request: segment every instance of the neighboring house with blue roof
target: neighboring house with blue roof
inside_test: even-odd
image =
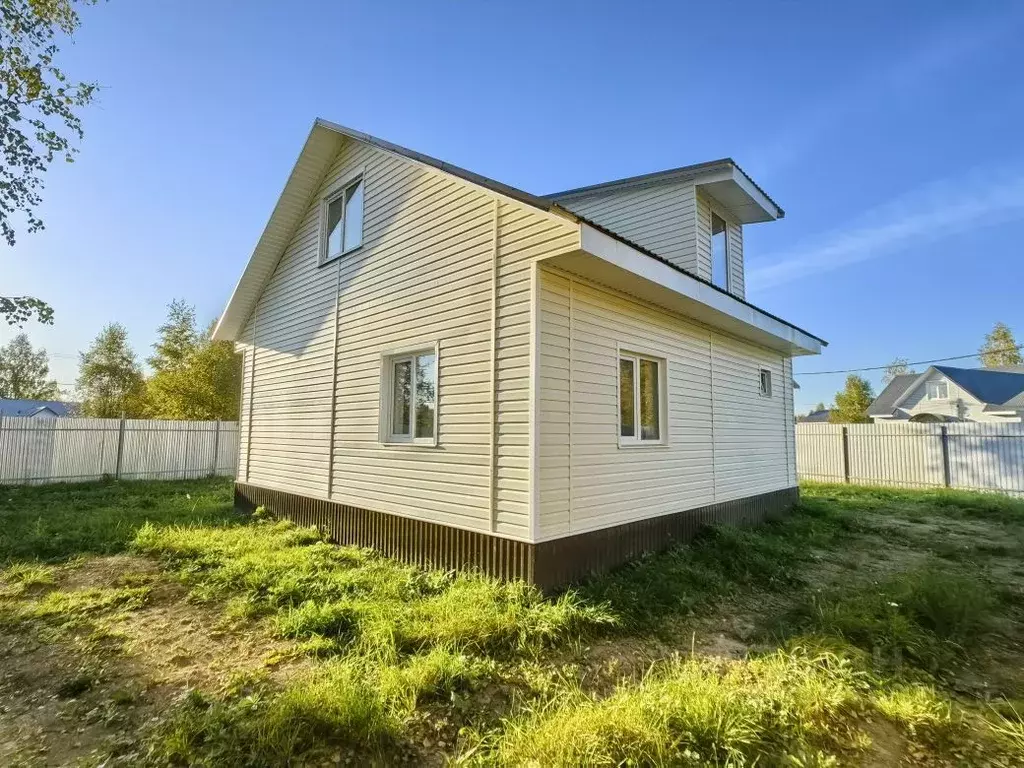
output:
[[[18,399],[0,399],[0,417],[23,417],[41,419],[51,419],[76,415],[77,404],[68,402]]]
[[[936,422],[963,421],[997,423],[1020,423],[1024,417],[1024,366],[972,369],[943,366],[931,366],[923,374],[908,374],[895,377],[869,407],[868,415],[876,422],[907,420],[917,422]]]

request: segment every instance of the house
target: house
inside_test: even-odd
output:
[[[870,405],[867,413],[875,423],[890,421],[938,422],[963,421],[998,423],[1020,423],[1024,414],[1024,366],[972,369],[947,366],[931,366],[923,374],[908,374],[896,376]]]
[[[789,507],[797,499],[791,357],[818,353],[826,342],[744,300],[743,226],[782,218],[783,210],[729,159],[539,197],[354,130],[317,119],[248,263],[214,331],[214,339],[235,341],[244,359],[236,501],[326,529],[337,542],[372,546],[392,556],[447,567],[477,567],[491,574],[556,586],[689,536],[704,522],[754,521]]]
[[[831,409],[823,409],[809,412],[807,415],[798,416],[796,419],[797,423],[829,423],[831,414]]]
[[[51,419],[74,416],[77,409],[77,404],[57,401],[28,400],[20,399],[0,399],[0,417],[23,417],[39,419]]]

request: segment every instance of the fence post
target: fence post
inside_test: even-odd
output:
[[[215,477],[217,473],[219,452],[220,428],[220,420],[218,419],[215,423],[213,454],[211,465],[210,476]]]
[[[843,465],[844,483],[850,483],[850,464],[849,441],[848,428],[844,425],[842,428],[842,443]]]
[[[120,479],[121,476],[124,444],[125,426],[125,418],[122,416],[119,423],[117,451],[115,473],[115,479]]]
[[[948,429],[944,424],[941,428],[941,443],[943,466],[943,475],[944,487],[949,488],[951,485],[951,474],[949,452],[949,446]]]

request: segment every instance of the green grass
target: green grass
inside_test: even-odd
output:
[[[803,501],[798,513],[784,520],[749,529],[726,527],[704,529],[690,545],[640,559],[584,586],[581,593],[592,601],[609,603],[620,617],[624,627],[631,631],[656,631],[664,625],[666,618],[690,614],[749,588],[790,590],[804,585],[804,570],[816,561],[819,550],[833,546],[868,527],[853,514],[812,499]]]
[[[1024,552],[1024,502],[988,495],[809,485],[792,517],[752,529],[719,528],[703,532],[691,545],[648,557],[552,598],[522,584],[405,566],[364,549],[328,545],[316,531],[259,517],[243,520],[231,513],[230,485],[221,481],[189,483],[120,483],[21,489],[0,493],[0,612],[6,632],[40,626],[36,642],[60,642],[94,622],[128,620],[162,595],[182,593],[223,616],[220,632],[238,638],[255,631],[281,645],[262,672],[246,672],[184,692],[132,735],[137,762],[158,765],[276,765],[332,763],[339,753],[354,764],[439,761],[425,746],[444,736],[446,758],[476,765],[827,765],[880,763],[869,723],[883,723],[909,753],[942,764],[1017,764],[1024,760],[1024,733],[1013,676],[997,682],[984,665],[986,652],[1001,648],[1000,665],[1024,660],[1013,640],[1024,626],[1023,571],[1016,563]],[[758,645],[746,658],[727,660],[689,652],[705,621],[716,627],[735,610]],[[122,553],[148,558],[162,570],[100,584],[73,576],[94,555]],[[1016,702],[990,707],[964,699],[955,679],[964,669]],[[47,687],[47,696],[96,696],[97,678],[89,671],[71,674]],[[608,666],[591,658],[591,642],[625,664]],[[665,649],[652,665],[639,648]],[[273,672],[280,660],[296,666],[288,675]]]
[[[167,524],[201,521],[223,523],[233,518],[231,482],[221,479],[172,482],[134,481],[51,485],[31,487],[0,487],[0,566],[19,560],[58,561],[85,554],[108,554],[123,551],[144,523]]]
[[[972,574],[944,569],[934,562],[892,576],[880,583],[863,585],[854,589],[837,587],[824,594],[812,593],[806,602],[780,619],[779,628],[782,634],[804,631],[838,636],[873,654],[877,663],[888,671],[897,671],[907,662],[934,675],[948,671],[958,660],[975,649],[992,623],[998,605],[989,586]]]
[[[779,652],[740,662],[693,658],[675,660],[663,665],[638,684],[624,685],[608,697],[597,699],[573,687],[541,707],[510,719],[497,739],[480,739],[471,747],[473,759],[481,764],[567,766],[574,765],[803,765],[830,764],[821,757],[824,750],[842,750],[843,721],[861,707],[861,693],[866,684],[847,662],[831,654],[811,655],[799,651]]]
[[[314,529],[301,529],[287,522],[256,522],[245,527],[163,526],[147,525],[140,529],[133,546],[137,552],[158,557],[179,574],[198,599],[233,599],[232,611],[252,617],[270,616],[279,635],[295,639],[325,638],[385,660],[404,654],[419,653],[440,645],[471,653],[498,653],[543,648],[594,627],[613,623],[616,618],[601,605],[587,603],[571,591],[549,601],[537,590],[521,582],[506,583],[476,575],[424,571],[354,547],[339,547],[326,543]]]

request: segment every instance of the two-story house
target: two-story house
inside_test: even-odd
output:
[[[1003,368],[962,368],[950,366],[930,366],[923,374],[906,374],[894,377],[869,407],[868,414],[875,423],[895,421],[934,422],[953,422],[1020,423],[1024,414],[1024,366],[1014,366]]]
[[[337,542],[373,546],[392,556],[447,567],[478,567],[489,573],[555,586],[689,537],[704,523],[757,521],[797,500],[791,357],[819,353],[825,342],[744,300],[743,226],[780,219],[784,212],[730,159],[539,197],[342,126],[318,119],[213,335],[235,341],[244,358],[237,501],[242,506],[264,505],[277,514],[325,528]]]

